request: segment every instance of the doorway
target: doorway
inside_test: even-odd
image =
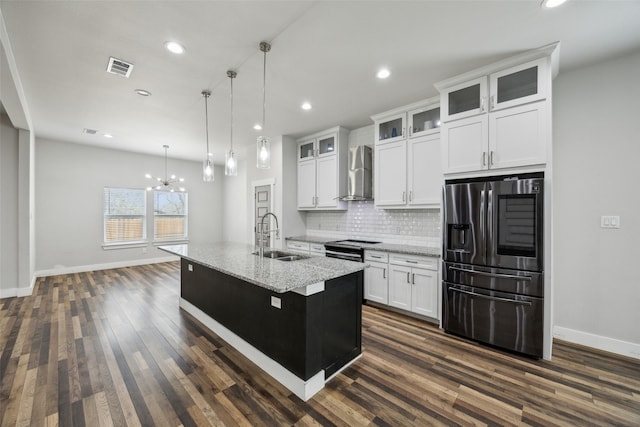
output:
[[[264,221],[264,230],[260,230],[260,222],[262,217],[267,213],[272,211],[271,204],[271,185],[264,185],[254,186],[254,243],[257,247],[260,244],[259,239],[262,231],[266,232],[265,237],[264,247],[271,247],[271,234],[269,233],[270,229],[271,217]]]

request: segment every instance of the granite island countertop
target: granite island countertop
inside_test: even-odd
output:
[[[256,250],[254,246],[246,244],[223,242],[205,244],[159,245],[159,249],[267,289],[278,293],[282,293],[363,270],[367,265],[362,263],[311,255],[306,259],[291,261],[283,261],[267,258],[260,259],[257,255],[251,254]]]
[[[384,243],[370,244],[364,243],[360,245],[366,250],[375,250],[389,252],[434,257],[441,257],[441,248],[437,247],[413,245]],[[300,235],[298,236],[286,237],[285,240],[301,241],[305,242],[323,244],[334,241],[348,239],[344,237],[324,237],[304,235]]]

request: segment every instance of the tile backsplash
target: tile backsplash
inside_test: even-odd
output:
[[[349,202],[348,211],[334,212],[329,211],[319,212],[307,212],[306,219],[307,234],[311,235],[381,241],[385,243],[432,246],[439,247],[441,243],[441,222],[439,209],[401,210],[391,210],[375,209],[373,201],[362,201],[360,202]]]

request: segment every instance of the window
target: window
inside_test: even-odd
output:
[[[104,243],[119,243],[138,242],[146,239],[146,190],[138,189],[108,188],[104,188],[103,208],[104,220]]]
[[[179,192],[154,191],[154,240],[171,239],[187,239],[187,213],[188,197],[187,193]]]

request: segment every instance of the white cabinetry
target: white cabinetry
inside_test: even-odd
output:
[[[434,318],[438,318],[438,306],[437,302],[438,288],[438,264],[436,259],[411,255],[391,254],[389,258],[389,290],[388,297],[390,306],[413,312],[417,314]]]
[[[365,251],[365,262],[370,266],[364,270],[364,299],[382,304],[388,304],[388,254],[383,252],[373,251]]]
[[[550,100],[553,64],[552,57],[557,45],[553,44],[475,71],[435,84],[441,94],[442,117],[441,142],[442,169],[444,174],[460,174],[498,169],[543,168],[546,163],[550,142]]]
[[[365,262],[370,265],[365,271],[364,299],[375,302],[436,319],[438,318],[438,259],[429,257],[367,250],[365,254]]]
[[[336,127],[298,140],[297,145],[298,170],[297,177],[297,197],[299,210],[341,210],[346,209],[346,204],[338,200],[340,196],[345,195],[347,190],[347,157],[348,131],[340,127]]]
[[[374,180],[375,206],[386,208],[414,208],[439,207],[440,201],[441,174],[439,129],[440,123],[438,98],[434,98],[371,117],[375,123],[375,145]]]
[[[308,242],[289,240],[287,240],[286,245],[288,251],[291,252],[303,254],[309,254],[310,250],[310,245]]]

